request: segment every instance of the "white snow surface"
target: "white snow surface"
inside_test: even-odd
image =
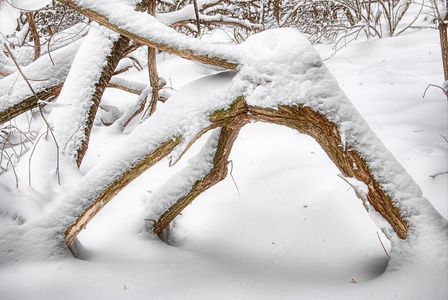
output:
[[[11,5],[18,9],[22,10],[29,11],[37,10],[43,7],[44,7],[52,2],[51,0],[10,0]]]
[[[49,0],[10,0],[6,1],[0,1],[0,32],[5,35],[13,33],[16,28],[16,21],[19,16],[21,11],[32,11],[37,10],[47,5],[52,2]]]
[[[85,176],[71,174],[71,182],[52,191],[53,202],[36,210],[53,212],[50,219],[43,215],[19,225],[2,219],[1,262],[9,262],[0,271],[0,287],[6,298],[53,298],[106,297],[110,299],[133,298],[250,299],[295,298],[300,296],[309,299],[443,299],[447,294],[447,247],[446,182],[447,145],[439,135],[447,135],[446,98],[429,90],[426,100],[420,100],[426,85],[441,77],[436,30],[423,30],[397,38],[363,42],[349,46],[326,62],[336,78],[331,75],[310,43],[293,29],[267,31],[249,38],[244,44],[222,50],[242,64],[238,72],[220,72],[189,61],[176,75],[191,82],[180,89],[148,119],[123,138],[115,128],[96,128],[91,136],[100,143],[86,157]],[[139,234],[148,212],[171,202],[169,185],[183,187],[207,172],[212,154],[210,144],[216,141],[216,131],[200,153],[182,172],[179,165],[172,170],[159,163],[120,193],[87,227],[79,237],[85,248],[80,247],[79,254],[84,260],[71,259],[63,247],[62,232],[91,202],[102,190],[141,157],[157,148],[168,137],[183,136],[183,140],[172,155],[175,161],[199,131],[210,124],[206,114],[228,107],[239,95],[244,95],[248,104],[275,108],[280,104],[304,104],[320,112],[337,124],[348,145],[359,151],[410,225],[408,240],[402,241],[386,228],[391,238],[391,260],[387,261],[376,234],[385,221],[372,211],[373,219],[379,219],[377,226],[368,218],[360,202],[344,181],[335,176],[338,172],[315,142],[289,129],[263,124],[250,124],[243,129],[232,152],[236,184],[228,178],[199,197],[173,224],[173,245],[169,246],[152,236]],[[168,57],[159,65],[164,78],[170,67],[185,63],[182,59]],[[379,140],[377,134],[392,147],[392,152],[400,161],[415,160],[403,168]],[[147,199],[147,191],[169,178],[168,182]],[[414,138],[417,131],[439,137],[428,142],[428,137]],[[14,199],[12,189],[2,188],[2,197]],[[100,10],[102,1],[82,1]],[[417,177],[424,187],[423,193],[408,173]],[[203,138],[186,153],[198,152]],[[429,162],[432,167],[423,167],[425,177],[417,166]],[[421,110],[434,117],[428,124]],[[421,195],[426,194],[444,217]],[[176,34],[166,31],[168,38],[176,39]],[[26,195],[33,199],[33,190],[28,190]],[[327,54],[327,48],[321,46],[320,53]],[[182,38],[177,45],[192,41]],[[204,42],[190,42],[199,48]],[[411,115],[403,118],[403,110]],[[354,107],[345,94],[353,100]]]
[[[0,4],[0,32],[4,34],[5,35],[12,33],[13,33],[16,27],[16,20],[19,16],[20,15],[20,11],[11,6],[7,1],[1,1]]]

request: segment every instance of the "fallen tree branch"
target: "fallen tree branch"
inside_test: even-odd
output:
[[[82,141],[77,150],[76,162],[79,167],[87,150],[90,137],[90,133],[93,126],[94,120],[103,94],[113,74],[115,69],[127,48],[128,48],[129,41],[128,37],[120,36],[117,41],[113,45],[110,53],[106,59],[106,63],[101,71],[100,79],[96,83],[94,92],[91,97],[91,103],[89,111],[87,117]]]
[[[47,56],[42,56],[38,59],[27,66],[22,68],[25,73],[30,74],[34,74],[38,73],[40,78],[33,78],[32,85],[33,93],[28,87],[27,83],[23,80],[17,80],[18,74],[17,72],[11,74],[4,78],[0,79],[0,125],[23,113],[37,106],[38,102],[37,98],[46,102],[50,101],[59,95],[75,55],[82,41],[78,41],[53,52],[54,66]],[[35,98],[34,92],[38,96]]]
[[[223,127],[221,130],[216,150],[213,160],[213,167],[202,179],[198,179],[185,196],[180,198],[163,213],[153,225],[153,229],[154,233],[159,234],[173,221],[175,217],[181,213],[195,198],[208,189],[224,179],[227,175],[227,166],[229,162],[228,160],[233,144],[237,137],[240,130],[245,124],[247,122],[239,122],[229,127]]]
[[[134,82],[124,79],[120,78],[112,77],[107,86],[107,87],[112,88],[120,89],[127,92],[138,95],[140,95],[147,86],[146,84],[138,83],[139,82]]]
[[[219,47],[185,36],[162,24],[149,14],[145,14],[135,11],[132,7],[122,4],[114,10],[99,11],[99,6],[90,1],[68,0],[59,0],[59,1],[99,24],[106,27],[139,43],[168,53],[177,55],[186,59],[193,60],[206,64],[222,67],[227,69],[236,70],[238,63],[236,58],[226,51],[222,52]],[[124,10],[130,17],[139,21],[132,24],[121,25],[118,21]],[[149,30],[148,34],[144,35],[136,32],[141,32],[141,24],[146,24],[146,26],[153,26],[153,30]],[[119,15],[116,15],[116,10],[120,10]]]
[[[0,124],[7,122],[21,114],[26,112],[38,106],[39,100],[41,101],[50,102],[58,96],[63,86],[63,81],[42,91],[36,93],[38,101],[34,95],[28,97],[20,102],[0,112]]]
[[[116,180],[99,193],[90,206],[86,208],[82,214],[77,217],[75,223],[67,228],[64,233],[66,243],[68,246],[93,217],[120,191],[128,184],[152,166],[170,153],[181,141],[181,136],[174,139],[169,139],[163,143],[154,151],[144,157],[125,172]]]

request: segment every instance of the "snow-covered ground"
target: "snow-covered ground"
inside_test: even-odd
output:
[[[390,243],[371,219],[349,185],[338,176],[339,172],[314,140],[289,128],[257,123],[243,127],[231,153],[231,175],[199,197],[175,220],[169,246],[156,237],[141,234],[147,195],[185,165],[187,160],[199,151],[207,136],[194,145],[177,165],[169,169],[167,159],[156,165],[122,191],[91,221],[79,237],[85,248],[84,260],[70,259],[35,263],[19,263],[0,269],[0,299],[337,299],[447,299],[447,271],[431,274],[414,269],[380,276],[387,267],[388,259],[380,240],[389,251]],[[424,29],[392,38],[359,42],[349,45],[333,55],[330,46],[318,44],[317,49],[344,91],[375,132],[422,189],[424,195],[446,219],[448,215],[447,175],[448,163],[447,100],[439,88],[431,87],[423,95],[429,84],[442,85],[443,77],[438,31],[431,29]],[[217,72],[217,69],[161,53],[159,57],[159,74],[167,80],[171,94],[192,80]],[[88,171],[122,139],[112,127],[96,126],[93,131],[90,147],[81,170]],[[107,90],[105,104],[123,107],[132,103],[135,98],[117,90]],[[126,74],[127,79],[145,82],[147,74],[143,71]],[[446,263],[446,256],[439,261]]]

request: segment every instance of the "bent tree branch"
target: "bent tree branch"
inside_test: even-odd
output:
[[[228,160],[231,150],[240,130],[246,124],[246,120],[244,117],[241,121],[231,126],[222,127],[213,161],[213,166],[209,173],[205,175],[202,179],[198,179],[186,195],[177,200],[169,209],[164,212],[154,224],[153,229],[154,233],[159,234],[173,221],[175,217],[181,213],[191,202],[203,192],[216,184],[226,178],[228,169],[227,166],[229,162]]]
[[[27,112],[33,108],[37,107],[39,100],[48,102],[52,100],[59,95],[63,85],[63,81],[59,83],[48,87],[44,89],[39,92],[36,92],[36,96],[32,95],[27,97],[23,100],[14,105],[9,107],[2,111],[0,111],[0,124],[7,122],[23,113]]]
[[[66,243],[68,246],[93,217],[120,191],[128,184],[152,166],[170,153],[180,142],[181,138],[178,137],[174,139],[169,139],[163,143],[154,151],[144,157],[134,165],[123,173],[119,178],[101,192],[99,196],[96,197],[92,203],[82,214],[77,217],[76,222],[66,229],[64,233]]]
[[[183,35],[174,31],[167,31],[167,35],[183,38],[180,40],[189,41],[184,45],[174,45],[165,41],[163,37],[145,36],[136,33],[141,29],[133,27],[124,29],[116,22],[114,12],[104,12],[100,13],[96,7],[87,8],[86,1],[68,0],[59,0],[59,1],[99,24],[108,28],[139,43],[168,53],[177,55],[186,59],[193,60],[206,64],[218,66],[227,69],[236,70],[238,64],[236,60],[231,57],[227,58],[223,55],[216,54],[216,51],[206,51],[211,45]],[[123,4],[121,8],[128,11],[133,16],[128,16],[134,19],[141,19],[141,22],[134,22],[134,24],[148,24],[153,23],[157,25],[161,25],[155,18],[148,14],[138,12],[128,6]],[[193,39],[196,45],[193,49],[190,43]],[[127,26],[138,26],[131,24],[127,24]],[[163,26],[167,29],[169,27]],[[154,29],[160,29],[160,27]]]
[[[212,124],[199,134],[202,134],[213,128],[222,127],[212,169],[202,180],[198,180],[185,195],[180,198],[155,221],[153,229],[155,233],[161,233],[178,214],[201,193],[226,177],[227,171],[227,163],[231,148],[241,128],[250,121],[260,121],[289,127],[314,138],[344,175],[349,177],[353,177],[365,183],[368,187],[367,201],[389,222],[396,233],[402,239],[406,239],[408,227],[406,220],[401,216],[400,212],[393,204],[391,199],[382,188],[380,184],[375,178],[364,160],[355,149],[348,147],[344,149],[340,147],[342,140],[337,125],[330,121],[323,115],[307,107],[301,106],[280,106],[276,109],[248,106],[243,97],[239,97],[229,109],[216,111],[208,116]],[[91,204],[65,232],[66,243],[70,244],[76,236],[85,226],[90,219],[114,196],[129,183],[156,162],[168,155],[180,141],[181,136],[174,140],[168,139],[156,150],[150,153],[139,162],[125,171],[121,177],[102,191],[100,195],[94,198]]]
[[[27,78],[31,81],[32,88],[38,97],[36,98],[33,92],[29,89],[24,80],[18,79],[17,72],[10,74],[4,78],[0,79],[0,102],[1,106],[0,113],[0,124],[4,123],[21,114],[37,106],[38,100],[45,101],[50,101],[59,95],[76,53],[80,45],[80,40],[55,51],[52,54],[52,60],[47,56],[42,56],[27,66],[22,68],[25,75],[31,77]],[[35,78],[37,73],[39,78]]]
[[[209,114],[210,125],[205,126],[192,141],[196,141],[197,137],[211,129],[221,127],[222,131],[211,172],[198,181],[186,194],[179,199],[155,221],[153,231],[160,233],[196,196],[224,178],[227,171],[226,164],[230,150],[241,128],[249,121],[260,121],[290,127],[315,139],[344,176],[356,178],[368,187],[367,200],[389,223],[399,238],[406,239],[408,232],[408,223],[394,203],[364,159],[358,152],[360,150],[342,141],[340,128],[322,113],[301,104],[280,105],[274,109],[248,105],[243,96],[239,96],[229,108]],[[100,24],[142,44],[189,59],[234,70],[240,65],[244,67],[243,63],[235,52],[235,47],[218,50],[211,45],[179,34],[159,23],[150,15],[138,12],[118,2],[113,2],[137,22],[120,26],[119,17],[112,9],[102,11],[90,0],[60,0],[62,2]],[[79,232],[96,213],[114,196],[130,182],[155,163],[170,153],[183,137],[179,136],[174,139],[167,137],[160,147],[140,157],[137,164],[128,164],[120,172],[119,178],[106,186],[101,191],[87,197],[90,204],[74,221],[65,232],[65,241],[69,245]],[[150,24],[146,29],[137,28],[132,24]]]
[[[227,173],[227,159],[234,141],[242,127],[249,122],[258,121],[286,126],[313,137],[320,145],[344,176],[353,177],[367,185],[368,189],[367,199],[370,203],[392,226],[399,237],[405,239],[407,235],[408,225],[401,215],[399,210],[394,206],[389,196],[384,192],[379,183],[373,176],[366,163],[357,152],[349,146],[344,149],[340,146],[342,142],[337,126],[321,114],[305,106],[280,106],[276,109],[271,109],[245,105],[244,98],[240,97],[236,102],[235,108],[245,108],[244,111],[240,109],[235,116],[230,110],[214,112],[209,118],[218,123],[229,122],[228,117],[229,113],[233,115],[231,119],[233,123],[231,128],[223,127],[214,160],[214,167],[203,179],[198,181],[186,195],[182,197],[163,214],[159,218],[155,223],[153,229],[155,233],[160,234],[179,213],[200,194],[224,178]]]

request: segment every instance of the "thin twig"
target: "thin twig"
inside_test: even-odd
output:
[[[238,197],[240,198],[240,191],[233,176],[233,161],[231,160],[229,160],[229,162],[231,166],[230,172],[229,172],[233,182],[236,188],[238,193]]]
[[[200,36],[201,34],[200,23],[200,19],[198,7],[197,2],[196,0],[193,0],[193,4],[195,13],[196,20],[197,32],[197,36]]]
[[[390,257],[381,239],[379,234],[377,233],[379,232],[376,232],[382,247],[385,252],[385,253],[389,260],[390,260]]]
[[[448,91],[446,90],[442,87],[438,85],[430,84],[429,84],[425,90],[423,96],[423,98],[425,98],[427,90],[431,87],[435,87],[441,89],[446,96],[447,96],[447,101],[448,99]]]
[[[56,173],[57,175],[58,181],[59,186],[60,184],[59,161],[59,146],[57,142],[56,138],[53,132],[53,130],[47,121],[42,111],[42,105],[38,103],[41,101],[33,89],[27,78],[21,69],[14,56],[5,42],[4,44],[3,44],[7,51],[10,55],[19,72],[30,89],[37,101],[40,114],[47,127],[47,134],[49,131],[54,141],[57,151]]]
[[[34,95],[37,100],[39,101],[39,99],[36,94],[32,87],[27,78],[22,71],[14,56],[9,48],[6,43],[3,43],[3,45],[7,51],[13,61],[19,72],[22,76],[24,80]]]
[[[45,133],[42,133],[37,139],[33,146],[29,159],[28,164],[28,176],[29,186],[31,186],[32,185],[31,180],[31,160],[32,160],[35,149],[40,140]]]
[[[366,202],[366,201],[359,191],[345,178],[344,177],[342,174],[338,174],[338,178],[339,177],[344,180],[347,184],[351,186],[355,192],[355,193],[359,199],[361,199],[363,203],[363,205],[367,212],[369,212],[369,208]]]
[[[448,171],[444,172],[442,172],[431,175],[429,175],[429,177],[434,178],[435,178],[440,175],[443,175],[448,174]]]

